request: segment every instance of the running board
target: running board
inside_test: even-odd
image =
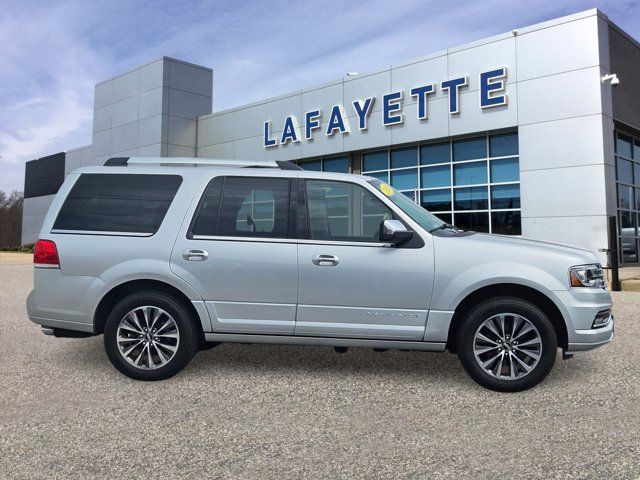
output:
[[[446,343],[442,342],[433,342],[390,340],[344,338],[316,337],[275,335],[249,334],[211,333],[205,333],[205,338],[207,342],[236,343],[251,343],[274,344],[305,346],[360,347],[395,349],[441,352],[445,351]]]

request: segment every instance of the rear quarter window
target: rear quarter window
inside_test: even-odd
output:
[[[182,181],[182,177],[175,175],[120,174],[82,174],[70,191],[54,223],[53,231],[72,231],[144,234],[151,235],[157,232]]]

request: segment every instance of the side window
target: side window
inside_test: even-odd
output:
[[[315,180],[307,180],[306,187],[308,214],[311,239],[337,241],[378,242],[380,225],[384,220],[393,218],[392,211],[366,189],[358,185],[342,182]]]
[[[53,226],[53,230],[108,232],[112,233],[153,235],[158,230],[182,181],[182,177],[176,175],[148,174],[82,174],[71,189],[60,210]]]
[[[289,213],[290,179],[280,178],[218,177],[212,181],[205,192],[191,230],[192,236],[234,236],[276,238],[286,238],[288,231]]]

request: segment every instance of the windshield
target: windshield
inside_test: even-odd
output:
[[[387,184],[377,179],[373,178],[368,181],[388,198],[413,220],[417,223],[424,229],[430,232],[436,229],[440,229],[447,224],[413,201]]]

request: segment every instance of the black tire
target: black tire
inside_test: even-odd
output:
[[[164,380],[173,376],[184,368],[199,349],[202,335],[195,325],[191,312],[186,308],[182,302],[170,295],[155,291],[143,291],[129,295],[118,302],[107,317],[104,332],[104,342],[107,355],[115,368],[128,377],[139,380],[150,381]],[[128,313],[137,308],[145,306],[152,306],[163,310],[169,314],[173,319],[179,335],[176,351],[166,364],[152,369],[137,367],[125,359],[119,348],[117,340],[117,332],[121,321]]]
[[[544,312],[530,302],[514,297],[497,297],[480,303],[469,312],[458,329],[456,337],[456,351],[464,368],[477,383],[486,388],[497,391],[506,392],[514,392],[529,389],[541,382],[547,375],[554,365],[557,352],[557,336],[551,322]],[[474,341],[476,333],[485,320],[499,314],[509,313],[522,316],[530,322],[537,330],[542,343],[539,359],[531,371],[518,378],[512,379],[502,379],[489,373],[482,368],[474,353]]]

